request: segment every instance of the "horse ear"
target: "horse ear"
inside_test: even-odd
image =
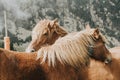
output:
[[[68,34],[68,32],[63,28],[59,26],[58,28],[57,26],[55,32],[62,37]]]
[[[54,18],[54,20],[50,22],[51,28],[56,28],[56,26],[55,26],[58,21],[57,17],[55,20]]]
[[[85,26],[86,30],[90,30],[91,28],[89,24],[85,24],[87,25]]]
[[[58,24],[58,19],[57,18],[53,20],[53,22],[52,26],[54,27],[54,24],[55,26],[57,22]]]
[[[49,29],[51,29],[50,21],[47,26],[48,26]]]
[[[99,29],[97,27],[94,31],[93,35],[97,40],[99,37]]]
[[[58,22],[58,19],[57,18],[53,20],[54,24]]]

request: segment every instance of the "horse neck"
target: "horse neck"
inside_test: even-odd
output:
[[[120,66],[120,47],[116,47],[114,48],[109,49],[110,53],[111,52],[112,57],[112,61],[110,65],[109,65],[112,71],[113,69],[113,72],[119,72],[120,74],[120,68],[119,70]]]
[[[112,58],[113,56],[112,62],[108,64],[106,64],[104,63],[91,58],[90,62],[89,73],[90,74],[92,75],[95,74],[93,75],[97,77],[93,77],[95,80],[95,78],[99,79],[103,78],[101,79],[105,78],[103,79],[107,78],[111,79],[114,78],[116,80],[120,80],[119,73],[120,75],[120,68],[119,70],[120,66],[120,57],[119,60],[117,57],[116,59],[116,55],[115,57],[113,52],[112,54],[113,54]],[[91,76],[89,77],[92,78]]]
[[[110,71],[108,72],[111,73],[113,76],[114,80],[120,80],[120,57],[119,59],[114,57],[115,56],[111,56],[114,58],[112,58],[112,62],[106,65],[105,64],[105,69]]]
[[[117,55],[119,56],[116,56],[117,52],[116,54],[112,53],[113,54],[112,57],[112,61],[108,66],[110,69],[112,74],[114,75],[115,79],[116,80],[120,80],[120,75],[119,77],[120,71],[120,54]],[[119,58],[118,59],[118,57],[119,57]]]

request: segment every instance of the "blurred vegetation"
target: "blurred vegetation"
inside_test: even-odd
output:
[[[60,25],[67,29],[70,32],[75,31],[79,31],[83,29],[85,24],[88,23],[92,26],[90,27],[98,27],[107,38],[109,42],[108,46],[110,47],[119,46],[120,44],[120,0],[27,0],[29,1],[23,0],[14,0],[11,2],[10,2],[6,0],[1,0],[0,3],[0,12],[1,10],[0,17],[1,17],[0,21],[1,33],[2,37],[0,37],[1,41],[3,39],[4,33],[4,27],[3,29],[4,24],[3,13],[2,13],[5,9],[7,12],[7,23],[9,34],[9,35],[11,38],[11,49],[16,50],[17,50],[14,46],[14,44],[19,47],[19,45],[22,49],[21,45],[23,47],[22,52],[23,50],[28,44],[31,39],[30,37],[32,28],[36,25],[39,20],[47,18],[52,20],[58,17]],[[24,44],[25,45],[26,43],[26,46],[24,46],[22,45]],[[20,50],[18,49],[18,51],[22,51]],[[1,48],[1,43],[0,46]],[[23,30],[24,28],[24,32]],[[27,35],[26,33],[27,31]]]

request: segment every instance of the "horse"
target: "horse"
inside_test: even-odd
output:
[[[49,67],[47,63],[44,63],[44,64],[39,64],[40,60],[39,61],[36,61],[37,53],[36,52],[35,53],[29,53],[29,54],[25,52],[16,52],[16,51],[10,51],[0,48],[0,62],[1,64],[0,64],[0,80],[79,80],[79,77],[80,77],[80,79],[89,80],[85,76],[87,76],[86,71],[81,69],[80,71],[75,69],[76,69],[66,64],[66,65],[58,64],[56,67],[53,68],[53,67],[50,67],[50,66]],[[83,73],[86,74],[86,75],[82,75]],[[82,75],[81,77],[77,75]],[[82,72],[82,74],[80,74],[80,72]],[[84,67],[83,68],[84,68]],[[78,74],[79,73],[79,74]],[[84,76],[84,77],[83,77]]]
[[[94,59],[91,59],[91,61],[90,61],[90,65],[92,65],[92,67],[89,68],[89,70],[92,70],[92,71],[89,71],[90,74],[91,74],[90,76],[93,76],[94,75],[94,77],[91,77],[92,80],[94,79],[98,80],[98,79],[102,79],[103,80],[103,79],[106,80],[106,79],[113,79],[113,76],[112,73],[110,73],[111,70],[110,71],[107,70],[106,69],[105,67],[103,67],[104,65],[104,64],[99,62],[99,61],[96,61],[96,60],[94,61]],[[109,49],[112,54],[112,57],[114,57],[116,59],[117,56],[119,58],[119,56],[118,56],[119,54],[118,53],[120,52],[118,51],[119,49],[116,50],[115,48],[112,48],[115,49],[114,51],[116,51],[114,52],[113,51],[111,52],[111,49]],[[94,74],[91,74],[91,72],[97,72],[97,70],[99,70],[99,69],[101,70],[102,68],[103,72],[102,71],[98,72],[98,74],[95,75],[95,73]],[[108,74],[104,76],[103,78],[102,77],[103,75],[102,75],[105,72],[105,74]],[[98,65],[99,69],[96,68],[95,66]],[[86,27],[91,28],[89,26]],[[114,54],[114,53],[117,53],[117,54]],[[94,65],[92,65],[93,63]],[[99,67],[101,65],[101,67]],[[108,77],[106,77],[107,75]],[[95,78],[98,78],[98,79]],[[99,48],[98,48],[99,49]],[[117,51],[117,52],[116,52]],[[115,56],[116,55],[116,56]],[[115,57],[114,56],[115,56]],[[118,60],[118,59],[117,60]],[[113,63],[113,62],[112,62]],[[101,76],[100,75],[101,75]],[[112,78],[111,77],[112,77]],[[119,77],[118,78],[119,78]],[[119,79],[118,80],[119,80]]]
[[[48,75],[46,74],[45,73],[43,69],[42,71],[42,68],[46,68],[45,71],[49,69],[50,68],[44,67],[40,67],[39,64],[40,66],[39,62],[36,61],[37,53],[32,53],[28,54],[23,52],[7,51],[8,50],[2,49],[0,47],[0,80],[50,80],[45,78],[47,77],[44,75]],[[120,72],[116,69],[119,69],[120,65],[120,62],[118,65],[118,62],[117,62],[112,65],[116,68],[113,69],[109,68],[110,64],[109,65],[109,66],[102,63],[103,62],[96,61],[93,59],[92,58],[90,65],[90,67],[88,67],[87,71],[83,73],[82,71],[79,77],[81,77],[81,79],[79,80],[118,80],[120,79],[118,76],[118,79],[114,79],[114,75],[117,75],[111,72],[115,70],[116,70],[116,72]],[[73,71],[68,66],[66,69],[67,71],[70,70],[71,70],[72,75],[74,71],[74,68]],[[115,49],[117,48],[112,48],[112,50],[114,49],[116,52],[116,50],[120,50],[120,49]],[[120,57],[120,52],[116,53],[114,54],[118,54]],[[119,73],[117,74],[119,77]],[[64,70],[62,69],[61,69],[59,70]],[[83,78],[86,77],[86,79]],[[74,75],[76,75],[75,73]],[[70,76],[69,74],[68,76]],[[114,65],[115,64],[117,65]]]
[[[90,63],[91,68],[90,66],[88,73],[89,71],[89,74],[90,80],[104,80],[108,79],[109,80],[114,80],[115,79],[116,80],[116,78],[114,73],[111,72],[109,72],[113,70],[109,69],[110,67],[108,65],[104,65],[104,63],[102,63],[91,58]],[[118,46],[116,50],[116,48],[109,49],[109,51],[113,54],[111,54],[114,59],[113,58],[114,62],[113,60],[111,64],[113,66],[115,65],[112,63],[116,63],[115,66],[118,62],[118,67],[119,65],[120,61],[119,63],[120,59],[119,61],[120,57],[119,55],[120,53],[119,54],[120,50],[119,52],[120,48]],[[119,73],[120,70],[118,70],[116,74],[119,74],[120,72]],[[98,72],[98,74],[95,73],[99,70],[102,70]],[[118,79],[117,80],[119,80],[120,79],[118,75],[117,77]],[[101,54],[101,52],[97,52],[100,54]],[[117,68],[114,68],[114,72],[115,70]],[[91,28],[89,27],[88,27],[89,29]],[[104,78],[103,76],[104,73]],[[106,68],[107,66],[107,70]],[[114,74],[114,76],[112,75]]]
[[[93,45],[97,46],[98,42],[100,42],[99,45],[103,44],[104,45],[104,41],[103,37],[99,33],[97,29],[90,29],[92,30],[88,31],[87,30],[76,33],[75,32],[74,38],[71,38],[70,39],[70,35],[73,37],[73,33],[69,35],[59,39],[52,45],[47,46],[47,45],[39,49],[38,54],[37,52],[28,54],[25,52],[8,51],[0,48],[0,63],[1,63],[0,67],[1,73],[0,71],[1,80],[89,80],[88,69],[89,68],[88,64],[85,63],[89,63],[89,57],[88,55],[90,54],[88,50],[89,46]],[[97,59],[101,61],[105,61],[105,60],[109,61],[110,54],[105,47],[105,46],[103,46],[99,49],[95,49],[92,56],[94,56],[93,58]],[[56,52],[58,50],[57,48],[62,49],[62,47],[66,47],[64,51],[63,49],[63,52],[59,53],[61,51],[57,52]],[[98,52],[96,50],[102,51],[104,53],[102,54],[98,54],[94,52]],[[59,43],[60,39],[63,44],[61,44],[63,46],[59,48],[60,43]],[[100,59],[99,56],[103,56],[105,58]],[[81,53],[77,53],[74,51],[81,51]],[[54,49],[52,49],[54,45],[55,48],[56,46],[56,50]],[[75,54],[71,54],[74,52],[75,52]],[[66,45],[66,43],[68,44],[70,45]],[[67,37],[66,38],[66,39],[63,38]],[[79,46],[80,44],[81,46],[81,47]],[[74,47],[72,46],[75,45]],[[67,50],[69,49],[70,51]],[[59,44],[57,44],[58,42]],[[77,47],[78,45],[78,49]],[[36,58],[37,56],[37,60]],[[86,36],[88,37],[85,37]],[[74,44],[75,43],[77,44]],[[51,47],[51,50],[50,48]],[[72,49],[73,48],[75,49]],[[48,52],[45,52],[46,51]],[[67,52],[64,52],[65,51]],[[106,53],[107,52],[109,53]],[[47,54],[48,53],[50,54]],[[98,55],[95,55],[96,54]],[[51,55],[53,56],[50,56]],[[82,58],[83,57],[85,58]]]
[[[52,45],[59,37],[63,37],[64,36],[68,33],[63,27],[59,25],[57,19],[50,21],[52,20],[45,19],[40,21],[39,21],[33,29],[32,32],[32,40],[28,46],[26,50],[26,52],[33,52],[38,50],[41,46],[48,45]]]

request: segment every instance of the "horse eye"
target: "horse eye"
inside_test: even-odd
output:
[[[48,35],[48,34],[47,32],[42,35],[46,36]]]
[[[103,44],[106,44],[105,40],[104,42],[103,40]]]

